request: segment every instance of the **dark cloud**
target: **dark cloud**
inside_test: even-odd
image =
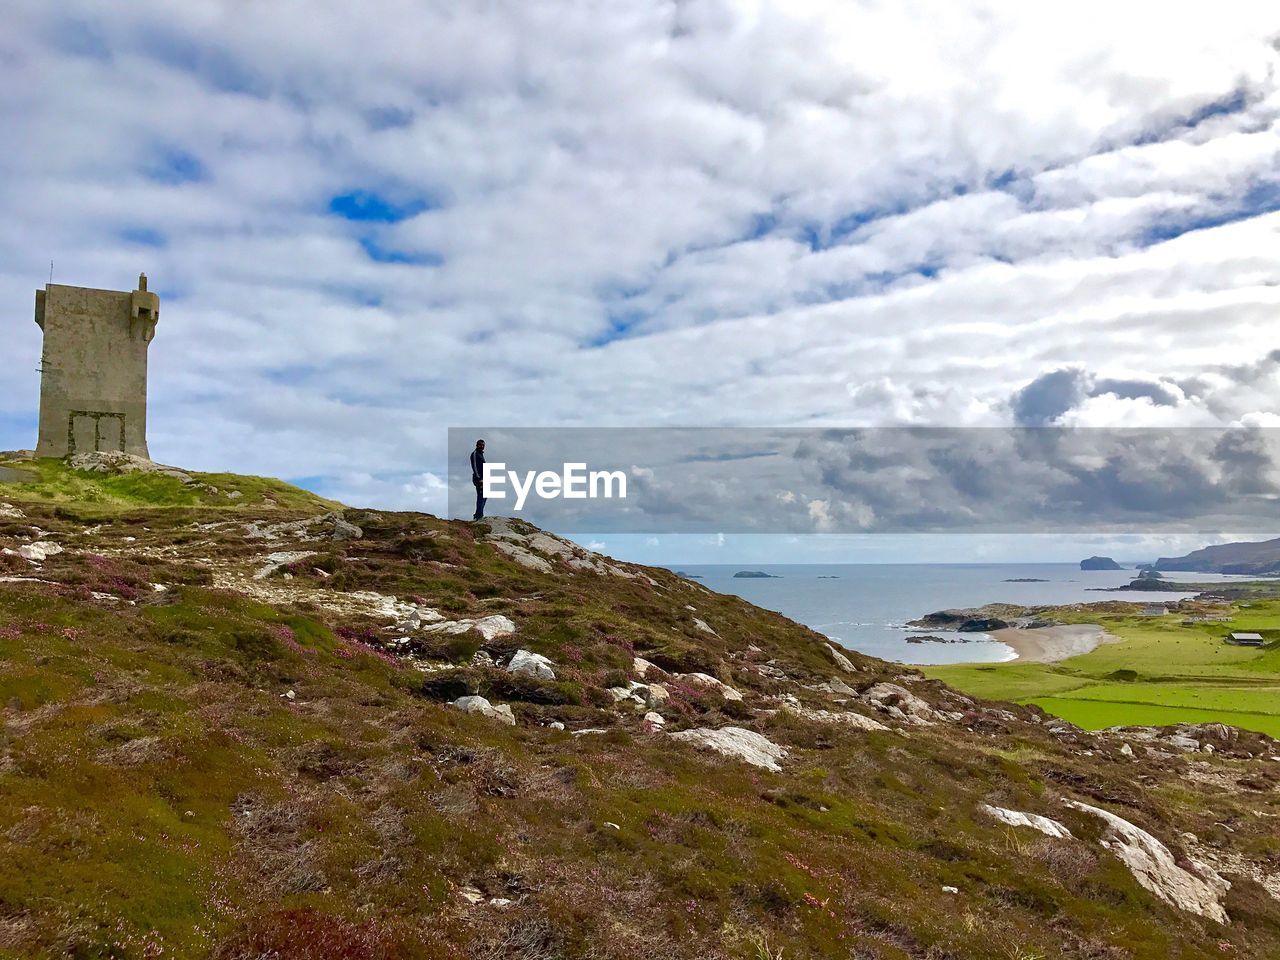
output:
[[[1022,426],[1041,426],[1051,423],[1083,401],[1089,394],[1089,375],[1079,368],[1064,368],[1042,374],[1015,393],[1012,399],[1012,406],[1015,423]]]

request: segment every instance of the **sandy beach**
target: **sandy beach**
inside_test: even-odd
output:
[[[1101,626],[1090,624],[1069,624],[1048,627],[1030,628],[1009,628],[991,631],[990,635],[995,639],[1011,647],[1017,655],[1012,661],[1049,663],[1063,660],[1090,652],[1103,643],[1119,642],[1118,638],[1108,633]]]

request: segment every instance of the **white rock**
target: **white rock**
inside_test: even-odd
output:
[[[1121,747],[1119,751],[1122,755],[1131,757],[1135,754],[1130,744],[1126,742]]]
[[[552,565],[545,559],[535,554],[520,544],[497,539],[488,541],[494,548],[507,555],[524,567],[545,573],[551,573],[553,569]]]
[[[22,519],[26,516],[22,511],[8,503],[0,503],[0,519]]]
[[[517,628],[510,619],[502,615],[493,615],[484,618],[447,621],[431,624],[422,628],[426,632],[442,632],[448,634],[460,634],[473,630],[479,633],[486,641],[514,633]]]
[[[41,562],[52,556],[62,553],[63,549],[59,544],[49,541],[36,541],[29,544],[20,545],[15,552],[25,559],[35,562]]]
[[[555,675],[552,661],[546,657],[520,648],[512,658],[506,668],[507,673],[529,675],[548,680],[555,680]]]
[[[885,731],[890,729],[883,724],[869,717],[850,711],[831,711],[810,709],[799,706],[788,706],[786,709],[800,717],[819,723],[840,724],[867,731]]]
[[[715,630],[710,627],[706,622],[699,618],[694,617],[693,620],[695,627],[700,630],[714,636],[718,636]]]
[[[857,671],[857,670],[847,656],[836,649],[832,644],[824,642],[823,646],[828,654],[839,668],[844,671],[852,673]]]
[[[644,715],[643,720],[646,725],[655,730],[660,729],[665,726],[666,721],[660,714],[651,711]]]
[[[947,885],[941,887],[942,892],[950,894],[958,894],[960,890],[956,887]]]
[[[482,902],[485,898],[483,894],[476,888],[467,886],[459,889],[458,891],[460,898],[473,905]]]
[[[786,757],[787,752],[785,748],[752,731],[732,726],[718,729],[698,728],[669,734],[670,738],[722,754],[776,772],[781,770],[780,761]]]
[[[562,722],[558,721],[553,721],[548,725],[550,729],[558,730],[561,731],[565,730],[565,726]]]
[[[452,702],[452,706],[469,713],[474,713],[514,726],[516,721],[509,705],[505,704],[491,704],[486,698],[478,696],[464,696]]]
[[[1169,848],[1149,833],[1109,811],[1076,801],[1064,800],[1067,806],[1094,815],[1103,821],[1107,828],[1101,844],[1116,855],[1131,871],[1140,885],[1175,907],[1225,924],[1230,920],[1220,902],[1230,888],[1230,884],[1208,865],[1194,860],[1189,861],[1195,872],[1179,867]]]
[[[645,686],[642,696],[649,707],[656,707],[666,702],[670,699],[670,694],[668,690],[664,685],[657,683],[650,683]]]
[[[724,683],[718,679],[705,673],[695,672],[696,673],[680,674],[676,678],[692,685],[716,691],[727,701],[743,701],[743,696],[740,692]]]
[[[654,664],[647,660],[636,656],[633,660],[633,670],[639,677],[643,679],[651,669],[658,669]]]
[[[281,567],[313,555],[314,551],[282,551],[269,554],[264,558],[265,562],[254,574],[254,579],[259,580],[265,579]]]
[[[984,804],[979,808],[997,820],[1010,826],[1023,826],[1035,829],[1051,837],[1062,839],[1071,839],[1072,835],[1067,827],[1057,821],[1042,816],[994,806],[988,804]]]

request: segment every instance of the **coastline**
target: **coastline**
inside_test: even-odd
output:
[[[1089,653],[1104,643],[1113,643],[1121,641],[1097,624],[1066,624],[1048,627],[1026,628],[1007,628],[991,631],[989,635],[994,639],[1010,647],[1016,656],[1003,662],[1010,663],[1021,662],[1052,663]]]

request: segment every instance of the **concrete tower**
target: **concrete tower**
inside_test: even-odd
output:
[[[158,318],[159,298],[148,291],[146,274],[141,274],[136,291],[122,292],[51,284],[36,292],[35,321],[43,330],[41,395],[37,457],[61,457],[85,451],[121,451],[149,459],[146,437],[147,356]]]

